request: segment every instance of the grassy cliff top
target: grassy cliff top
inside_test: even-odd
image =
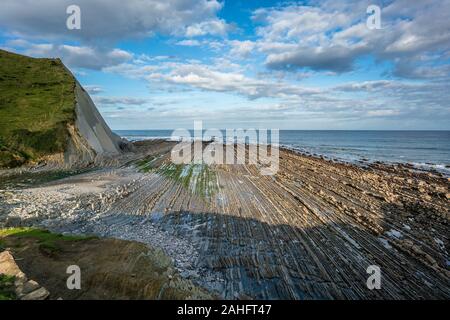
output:
[[[73,122],[75,118],[75,96],[74,92],[75,80],[59,59],[36,59],[0,50],[0,167],[14,167],[29,162],[34,162],[45,156],[57,153],[63,152],[67,142],[67,123]]]

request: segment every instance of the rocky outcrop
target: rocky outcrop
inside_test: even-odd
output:
[[[47,289],[39,285],[36,281],[28,279],[26,275],[20,269],[11,253],[8,251],[3,251],[0,255],[0,275],[4,275],[9,276],[14,278],[13,286],[16,297],[21,300],[44,300],[48,298],[50,294]]]
[[[76,119],[74,124],[68,125],[69,137],[68,145],[64,154],[64,164],[69,167],[86,165],[105,158],[117,156],[123,152],[132,150],[132,144],[113,133],[99,112],[94,103],[89,95],[79,82],[75,80],[75,98],[76,102],[75,107]]]
[[[43,59],[24,56],[0,50],[0,97],[0,164],[0,168],[9,169],[21,168],[26,170],[81,167],[90,165],[94,163],[98,164],[105,159],[113,159],[126,150],[130,150],[130,144],[112,132],[102,117],[89,95],[66,66],[58,59]]]

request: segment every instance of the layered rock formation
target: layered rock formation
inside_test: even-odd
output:
[[[99,156],[104,157],[116,156],[128,148],[128,142],[124,140],[112,132],[97,109],[91,98],[84,88],[76,80],[75,89],[75,94],[76,104],[75,108],[76,114],[76,120],[74,125],[69,125],[70,137],[67,148],[64,154],[64,163],[69,166],[80,165],[94,162]]]
[[[32,166],[43,165],[50,167],[82,167],[104,159],[114,157],[126,150],[129,144],[111,131],[88,94],[81,85],[59,59],[35,59],[0,50],[0,167],[12,168],[27,164]]]
[[[334,162],[285,150],[280,151],[280,168],[276,176],[263,176],[256,165],[176,165],[170,162],[170,145],[166,142],[156,142],[145,147],[143,142],[136,145],[140,158],[117,167],[79,175],[36,188],[1,192],[4,204],[3,215],[0,207],[0,225],[37,224],[62,232],[91,234],[139,241],[161,249],[173,259],[175,266],[182,275],[228,299],[244,298],[269,299],[448,299],[450,295],[449,278],[449,180],[436,173],[415,171],[407,167],[377,164],[366,168]],[[380,267],[382,279],[380,291],[367,288],[368,268],[373,265]]]

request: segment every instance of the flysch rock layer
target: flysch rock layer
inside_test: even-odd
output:
[[[95,150],[95,152],[99,154],[104,153],[113,155],[121,153],[120,143],[123,141],[119,136],[113,133],[104,120],[87,92],[86,92],[77,81],[75,91],[76,95],[76,113],[77,117],[76,122],[76,126],[83,138],[85,138],[91,148]]]
[[[420,173],[398,166],[374,165],[365,169],[353,165],[337,163],[281,149],[279,172],[274,176],[262,176],[256,165],[188,165],[178,168],[170,163],[170,146],[164,141],[147,147],[152,152],[137,162],[99,170],[78,175],[34,188],[18,189],[0,192],[0,226],[36,225],[60,232],[98,235],[139,241],[161,249],[172,258],[178,271],[184,276],[228,299],[244,298],[267,299],[450,299],[449,242],[449,180],[431,173]],[[381,269],[381,290],[367,288],[368,268],[374,265]]]
[[[126,140],[113,133],[101,115],[88,93],[75,78],[75,97],[76,103],[75,107],[76,119],[75,124],[68,127],[70,138],[64,156],[64,167],[76,167],[83,166],[109,158],[113,158],[132,146]],[[69,69],[66,68],[67,72],[71,73]]]

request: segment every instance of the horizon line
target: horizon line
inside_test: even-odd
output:
[[[441,132],[450,131],[450,129],[277,129],[280,131],[387,131],[407,132],[416,131],[437,131]],[[170,129],[164,129],[110,129],[113,131],[174,131],[182,128],[176,128]],[[201,131],[210,130],[218,130],[222,131],[229,130],[236,130],[241,129],[246,130],[250,129],[259,130],[263,130],[260,128],[232,128],[234,129],[228,128],[205,128]],[[278,128],[262,128],[268,130],[273,130]],[[187,130],[195,130],[192,128],[183,128]]]

